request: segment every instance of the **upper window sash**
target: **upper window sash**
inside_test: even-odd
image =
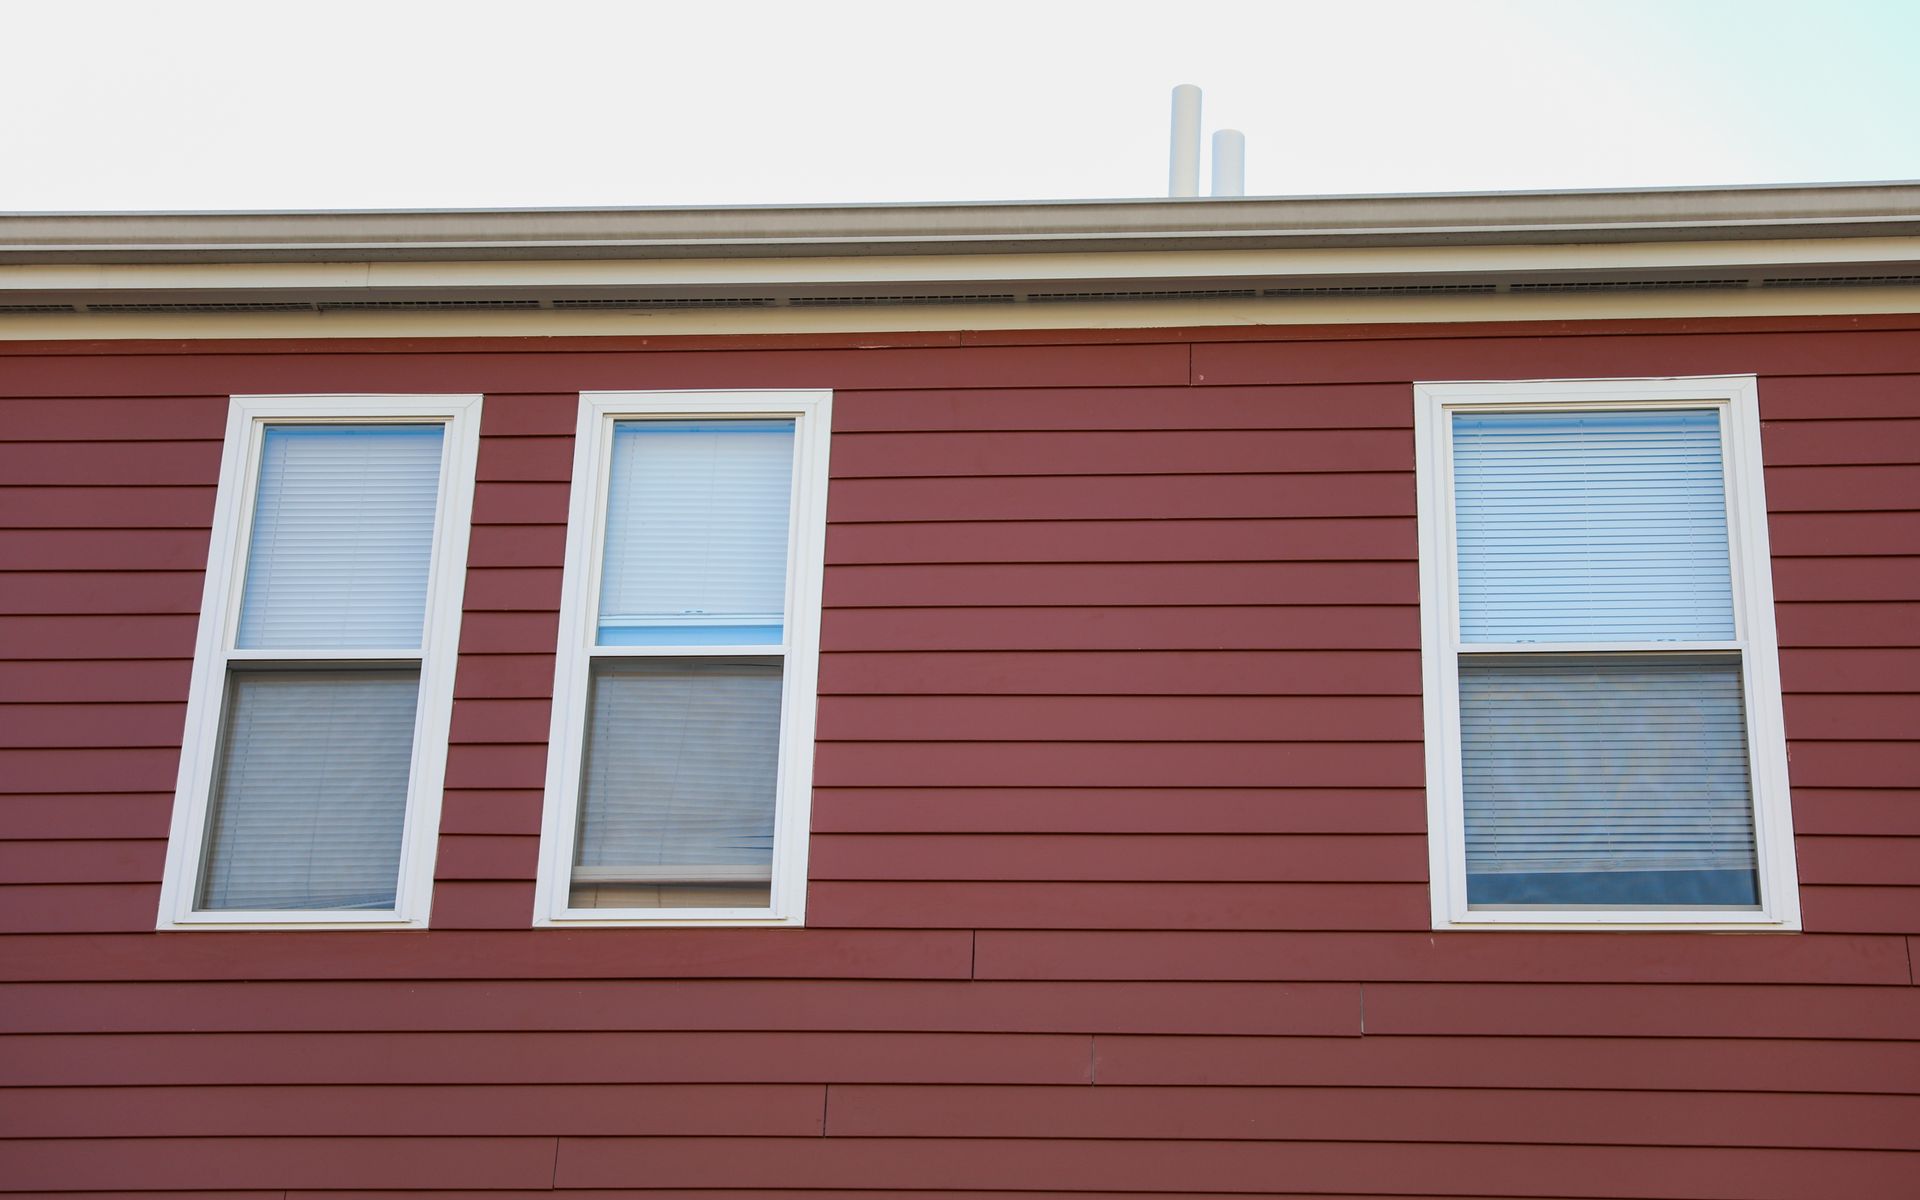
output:
[[[1414,385],[1432,913],[1434,928],[1579,929],[1798,929],[1799,914],[1762,469],[1757,387],[1753,376],[1429,383]],[[1582,654],[1635,654],[1725,654],[1740,662],[1761,906],[1756,910],[1606,908],[1496,909],[1468,908],[1461,747],[1460,662],[1464,656]],[[1459,413],[1671,412],[1687,410],[1718,413],[1734,637],[1470,642],[1462,641],[1452,417]]]
[[[831,393],[823,390],[582,392],[577,427],[542,841],[534,921],[535,925],[797,925],[803,923],[813,751]],[[594,664],[650,658],[715,661],[779,662],[781,677],[770,901],[766,907],[570,908],[581,806],[582,776],[590,720],[588,700]],[[658,613],[616,624],[659,633],[656,638],[605,637],[601,611],[616,429],[624,422],[693,423],[704,421],[792,423],[792,462],[788,486],[782,612],[724,613],[717,620]],[[671,631],[688,627],[702,629],[705,641],[678,641]],[[753,638],[733,642],[717,635],[730,627],[753,631]],[[778,622],[778,637],[766,633]]]
[[[482,397],[475,395],[312,395],[242,395],[231,397],[214,510],[182,749],[157,925],[159,929],[422,928],[428,920],[464,585]],[[322,666],[337,663],[418,670],[419,680],[395,901],[392,910],[288,909],[196,911],[230,674],[237,668]],[[439,425],[443,431],[418,645],[286,644],[242,647],[239,640],[263,455],[269,430],[378,425]]]

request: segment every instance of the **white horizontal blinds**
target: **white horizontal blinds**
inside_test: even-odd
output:
[[[1740,661],[1737,655],[1464,655],[1460,665],[1461,733],[1468,890],[1470,903],[1679,907],[1759,904]]]
[[[784,637],[790,499],[793,491],[794,420],[730,419],[674,420],[618,420],[614,425],[597,626],[598,645],[780,645]]]
[[[283,425],[264,429],[236,644],[242,650],[418,649],[421,639],[441,473],[443,426],[437,424]]]
[[[602,658],[593,665],[573,877],[575,907],[703,906],[675,887],[744,889],[728,903],[751,907],[769,904],[783,668],[777,659]],[[616,889],[599,896],[610,884],[635,884],[653,887]]]
[[[203,910],[392,909],[395,905],[419,688],[418,670],[235,670],[230,673],[196,908]]]
[[[1451,420],[1461,642],[1476,643],[1733,640],[1735,632],[1719,420],[1717,410],[1454,413]]]

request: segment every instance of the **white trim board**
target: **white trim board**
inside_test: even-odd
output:
[[[207,563],[186,722],[157,926],[160,930],[425,928],[429,914],[460,630],[482,402],[480,395],[328,395],[235,396],[231,399]],[[239,661],[313,661],[328,659],[419,661],[420,685],[396,902],[392,911],[299,910],[194,912],[194,906],[229,665]],[[268,424],[337,424],[356,422],[443,423],[438,508],[419,654],[242,651],[233,648],[263,434]]]

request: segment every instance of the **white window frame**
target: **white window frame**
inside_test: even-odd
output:
[[[213,520],[182,750],[157,926],[160,930],[425,929],[429,917],[462,609],[482,402],[481,395],[314,395],[236,395],[231,398]],[[395,908],[381,911],[315,909],[194,911],[230,665],[241,661],[308,663],[329,661],[420,663],[420,685]],[[241,650],[235,645],[265,429],[269,426],[443,423],[440,482],[421,643],[418,651]]]
[[[1752,375],[1422,383],[1414,386],[1429,844],[1433,928],[1444,929],[1793,931],[1800,921],[1762,465],[1757,383]],[[1467,893],[1458,666],[1461,655],[1591,653],[1739,652],[1742,668],[1760,903],[1758,910],[1609,908],[1469,909]],[[1458,412],[1541,411],[1705,410],[1719,412],[1736,632],[1734,641],[1478,644],[1460,642],[1454,504],[1451,414]]]
[[[577,424],[542,837],[534,916],[535,926],[798,926],[804,923],[832,392],[811,390],[623,391],[582,393]],[[569,903],[592,660],[601,657],[663,657],[766,656],[772,646],[595,646],[613,426],[620,419],[707,419],[715,417],[793,419],[796,425],[789,531],[781,711],[770,904],[764,908],[570,908]]]

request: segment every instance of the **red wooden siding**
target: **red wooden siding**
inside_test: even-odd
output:
[[[1856,318],[1572,325],[909,335],[890,338],[0,345],[0,933],[0,1085],[0,1189],[34,1193],[196,1192],[240,1197],[575,1191],[765,1200],[797,1193],[944,1196],[1646,1197],[1650,1200],[1890,1200],[1915,1196],[1920,1159],[1920,320]],[[1779,935],[1431,933],[1428,928],[1410,382],[1415,380],[1759,372],[1806,934]],[[682,387],[833,387],[837,399],[807,930],[529,930],[577,391]],[[228,393],[472,390],[487,394],[431,932],[152,933]]]

